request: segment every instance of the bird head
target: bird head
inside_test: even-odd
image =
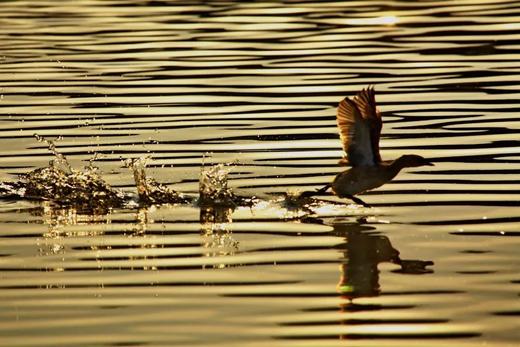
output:
[[[398,159],[400,162],[402,167],[411,167],[430,166],[434,166],[434,164],[429,160],[421,156],[417,155],[403,155]]]

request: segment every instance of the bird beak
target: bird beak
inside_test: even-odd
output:
[[[424,165],[431,166],[435,166],[435,164],[429,161]]]

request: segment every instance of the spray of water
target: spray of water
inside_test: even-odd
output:
[[[55,142],[36,135],[37,141],[46,143],[49,150],[53,155],[47,167],[36,169],[20,176],[20,180],[16,182],[6,182],[0,183],[0,198],[23,199],[32,199],[46,202],[55,208],[70,209],[83,213],[96,214],[105,214],[114,208],[145,208],[156,205],[194,203],[196,198],[178,192],[162,184],[147,176],[146,167],[150,157],[130,159],[125,162],[126,166],[131,169],[135,182],[137,194],[126,193],[109,185],[101,176],[100,171],[94,164],[97,156],[92,157],[88,165],[80,169],[73,168],[65,156],[59,152]],[[207,166],[202,166],[200,174],[198,204],[204,217],[200,224],[206,225],[212,233],[221,225],[227,225],[232,221],[225,218],[220,218],[220,214],[230,217],[236,207],[257,205],[260,201],[255,196],[245,197],[235,194],[228,185],[228,176],[231,166],[222,164]],[[317,206],[311,197],[303,194],[289,192],[278,202],[283,210],[296,211],[298,216],[303,213],[312,213],[312,207]],[[227,213],[220,213],[220,208]]]
[[[52,140],[47,139],[35,133],[34,136],[38,142],[46,143],[50,152],[54,155],[54,158],[50,161],[49,166],[55,167],[61,171],[67,174],[72,174],[72,168],[70,164],[64,155],[58,151],[55,142]]]
[[[110,208],[123,205],[125,198],[125,193],[111,187],[100,175],[98,169],[91,164],[81,170],[74,169],[67,160],[65,156],[58,151],[54,142],[38,136],[38,141],[47,143],[49,150],[53,153],[54,157],[49,163],[48,167],[36,169],[26,174],[21,175],[21,184],[24,188],[23,197],[50,201],[60,206],[67,207],[72,206],[81,210],[98,211],[105,211]]]
[[[168,204],[188,203],[192,201],[190,198],[169,188],[168,187],[157,182],[153,179],[146,176],[146,166],[150,158],[145,156],[145,158],[131,159],[127,160],[125,164],[132,170],[140,205]]]
[[[231,206],[235,206],[235,196],[232,191],[228,186],[228,176],[229,170],[222,164],[212,166],[208,167],[202,166],[199,181],[199,204],[202,206],[210,205]]]

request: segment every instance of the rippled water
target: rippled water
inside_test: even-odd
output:
[[[47,165],[54,155],[33,134],[58,139],[56,146],[76,169],[92,162],[111,185],[127,192],[136,192],[132,174],[124,160],[150,157],[148,176],[185,194],[198,194],[201,164],[231,163],[228,186],[241,195],[259,197],[257,206],[234,208],[186,204],[114,209],[105,214],[86,214],[28,200],[0,200],[0,346],[517,346],[520,342],[519,206],[520,140],[519,71],[520,7],[517,1],[494,0],[420,1],[184,1],[106,0],[46,1],[1,1],[0,38],[0,179],[14,182],[18,175]],[[342,96],[349,95],[373,83],[385,122],[381,144],[382,156],[388,160],[410,152],[431,158],[437,166],[404,170],[394,181],[361,197],[374,208],[362,208],[329,196],[304,210],[282,196],[289,192],[319,188],[342,170],[335,164],[342,154],[335,124],[335,107]]]

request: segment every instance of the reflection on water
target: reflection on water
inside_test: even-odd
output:
[[[0,182],[0,276],[0,346],[266,346],[476,346],[510,347],[518,345],[519,287],[518,228],[519,174],[518,59],[518,3],[509,0],[420,2],[332,1],[239,2],[226,0],[199,2],[120,0],[34,3],[16,0],[1,2],[0,49]],[[338,101],[370,84],[375,85],[384,120],[381,155],[390,159],[412,152],[435,161],[435,168],[410,168],[385,185],[360,196],[373,208],[362,208],[331,195],[309,196],[293,193],[318,190],[342,170],[335,164],[341,155],[334,114]],[[235,163],[222,166],[220,197],[202,188],[210,203],[199,201],[201,167],[211,170],[208,164]],[[45,202],[19,198],[25,186],[10,183],[32,172],[43,186],[35,195],[47,194]],[[66,203],[66,191],[81,193],[84,207]],[[107,193],[116,199],[123,199],[102,209]],[[234,203],[217,206],[210,202],[227,199],[231,195]],[[164,196],[180,198],[173,204],[164,204]],[[35,141],[34,134],[56,142]],[[141,169],[128,170],[132,163]]]
[[[206,249],[205,256],[210,257],[220,257],[234,254],[235,252],[239,250],[239,242],[234,237],[230,228],[230,223],[232,223],[232,218],[233,208],[226,206],[220,206],[200,206],[200,213],[201,233],[203,240],[202,246]],[[213,268],[222,268],[226,267],[226,263],[222,263],[213,265]]]
[[[352,299],[360,297],[368,297],[380,295],[379,273],[378,264],[386,262],[396,264],[400,266],[399,272],[411,274],[415,274],[428,273],[433,271],[424,268],[429,265],[433,265],[433,262],[420,260],[402,260],[399,255],[399,251],[393,247],[388,237],[378,234],[375,227],[359,224],[334,224],[334,233],[338,236],[344,238],[345,242],[337,247],[343,254],[344,262],[341,266],[341,277],[337,287],[338,292],[345,298]]]

